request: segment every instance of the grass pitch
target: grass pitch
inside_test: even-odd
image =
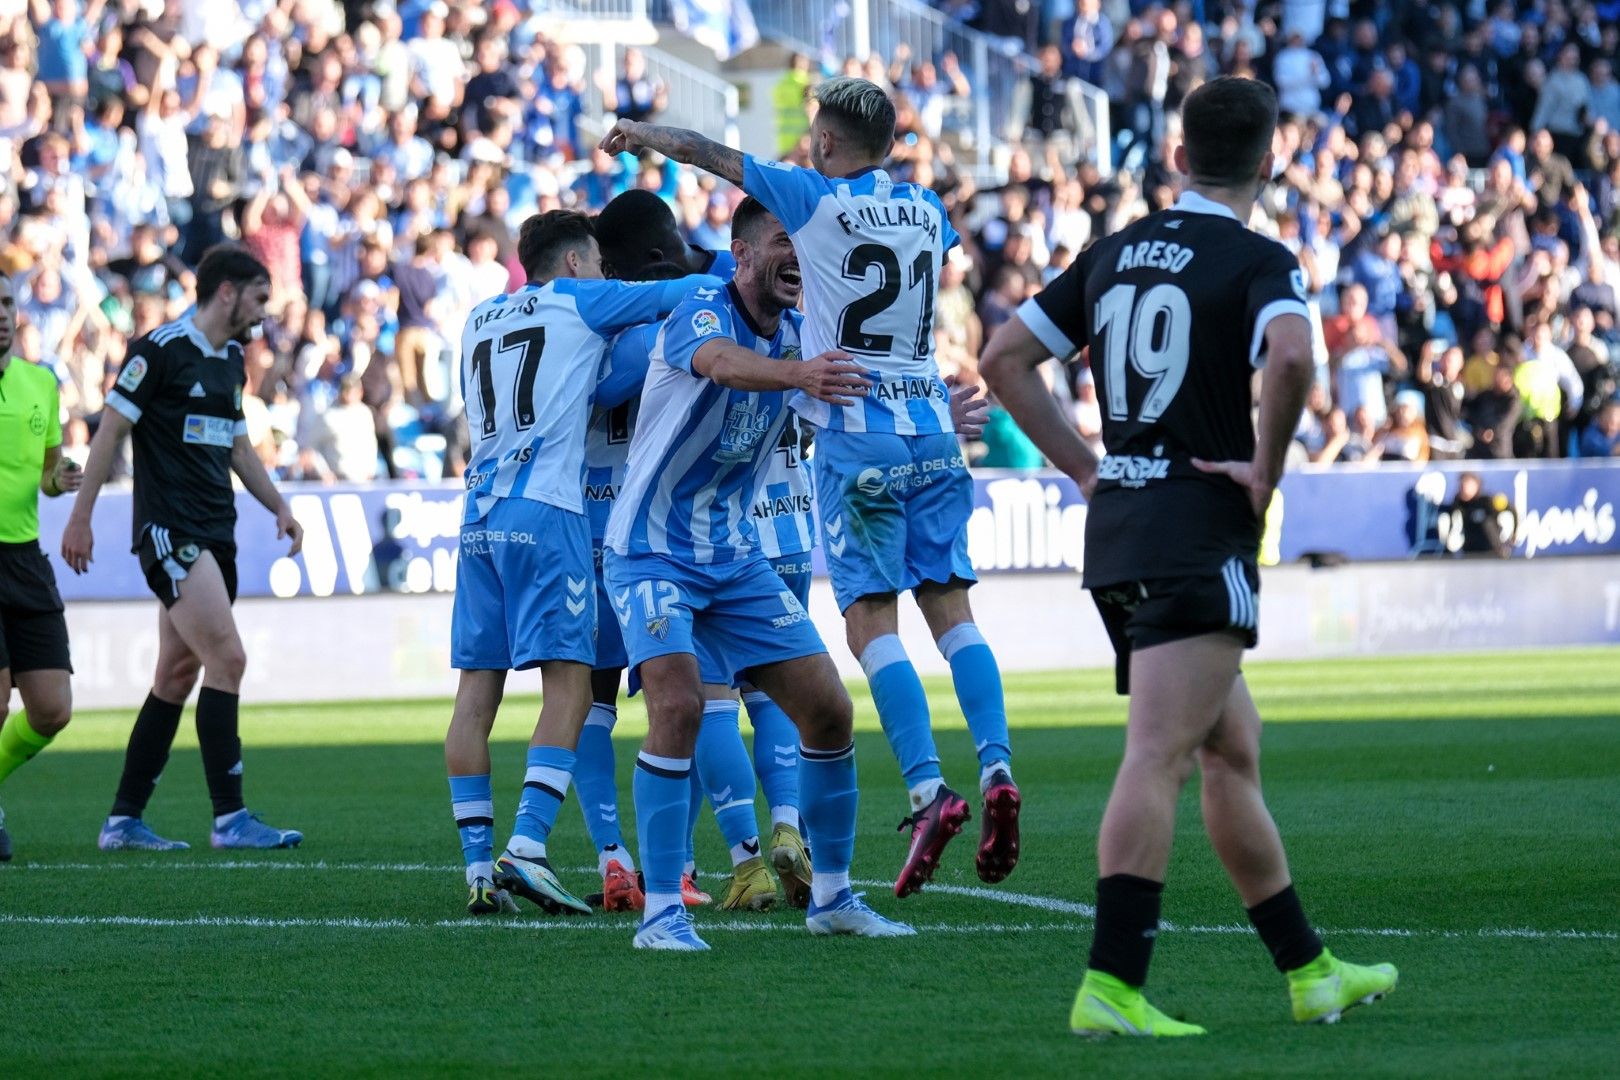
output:
[[[193,742],[179,746],[148,817],[158,831],[194,844],[179,855],[102,855],[93,844],[117,780],[128,714],[87,715],[2,790],[18,858],[0,871],[0,1076],[550,1075],[1356,1075],[1594,1076],[1620,1073],[1620,868],[1620,654],[1590,651],[1251,666],[1250,680],[1267,722],[1265,779],[1307,910],[1340,956],[1401,966],[1399,992],[1332,1028],[1292,1026],[1285,991],[1200,833],[1194,782],[1186,796],[1150,990],[1160,1007],[1210,1027],[1208,1039],[1095,1044],[1068,1036],[1065,1021],[1088,941],[1095,830],[1122,744],[1123,709],[1103,672],[1010,677],[1016,773],[1025,794],[1023,863],[1005,885],[983,889],[971,871],[975,826],[949,850],[935,889],[901,903],[886,888],[904,853],[900,778],[860,686],[862,813],[855,871],[877,908],[924,931],[909,941],[811,940],[793,913],[698,916],[713,951],[700,957],[636,954],[627,915],[564,921],[537,913],[469,925],[439,746],[446,703],[248,708],[244,715],[249,802],[274,823],[307,832],[300,851],[241,854],[207,850],[208,805]],[[514,811],[533,700],[514,696],[504,709],[494,750],[499,841]],[[552,842],[553,860],[577,891],[589,891],[595,863],[572,798]],[[966,791],[977,774],[960,720],[940,725],[947,778]],[[618,745],[623,808],[640,714],[625,708]],[[699,864],[718,871],[727,861],[711,818],[699,829]],[[929,684],[938,715],[957,716],[948,683]]]

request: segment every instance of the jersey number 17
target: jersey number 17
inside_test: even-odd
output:
[[[498,429],[496,418],[498,407],[491,351],[503,353],[519,352],[512,392],[513,418],[518,431],[526,430],[536,423],[534,390],[538,369],[545,344],[546,332],[542,325],[512,331],[498,339],[498,345],[494,339],[483,339],[475,347],[471,361],[481,418],[480,439],[495,437]]]

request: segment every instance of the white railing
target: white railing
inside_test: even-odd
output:
[[[648,0],[531,0],[531,10],[538,15],[552,15],[566,17],[588,17],[600,20],[646,21],[649,17]]]
[[[978,158],[978,168],[998,169],[1005,163],[995,162],[993,152],[998,143],[1021,141],[1025,117],[1017,113],[1023,85],[1037,65],[1017,41],[994,37],[951,20],[919,0],[755,0],[753,11],[760,33],[836,67],[847,56],[865,59],[873,53],[890,62],[903,44],[915,59],[938,61],[947,53],[955,56],[974,93],[947,122]],[[1106,94],[1094,86],[1076,81],[1074,92],[1082,130],[1076,133],[1085,152],[1106,176],[1113,170]]]
[[[735,148],[741,146],[737,123],[739,104],[737,87],[724,79],[656,48],[641,47],[648,76],[660,80],[666,88],[667,106],[657,117],[658,122],[692,129]],[[587,60],[586,79],[589,90],[586,117],[601,117],[604,129],[611,124],[598,83],[599,72],[606,71],[616,80],[622,69],[623,46],[603,43],[584,47]]]

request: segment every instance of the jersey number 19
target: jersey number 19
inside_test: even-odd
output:
[[[1152,381],[1140,403],[1137,416],[1141,423],[1153,423],[1162,417],[1183,384],[1189,361],[1191,321],[1190,303],[1183,289],[1171,284],[1153,285],[1137,301],[1137,286],[1121,284],[1109,289],[1097,303],[1094,322],[1096,333],[1104,335],[1107,406],[1109,417],[1117,422],[1130,420],[1127,362],[1143,377]]]

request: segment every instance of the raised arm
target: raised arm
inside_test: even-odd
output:
[[[599,148],[611,154],[650,149],[676,161],[695,166],[738,185],[743,183],[744,157],[741,152],[705,137],[694,131],[666,126],[620,119],[599,144]]]

